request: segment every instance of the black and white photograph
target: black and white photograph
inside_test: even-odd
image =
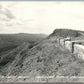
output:
[[[84,83],[84,2],[82,1],[0,1],[0,83],[21,82],[26,83],[31,82],[31,83],[35,82],[36,83],[41,82],[39,83],[54,82],[52,83],[59,82],[80,82]]]

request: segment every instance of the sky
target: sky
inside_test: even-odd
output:
[[[55,29],[63,28],[64,30],[64,28],[69,29],[84,30],[84,2],[80,1],[81,2],[74,1],[76,2],[72,1],[73,2],[69,1],[62,1],[64,2],[60,1],[21,1],[23,2],[19,1],[7,1],[9,2],[3,1],[5,2],[0,2],[0,33],[39,33],[48,34],[52,33]]]

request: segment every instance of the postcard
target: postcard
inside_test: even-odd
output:
[[[70,83],[74,82],[75,83],[80,83],[78,82],[84,83],[84,2],[82,1],[0,1],[0,83],[50,83]]]

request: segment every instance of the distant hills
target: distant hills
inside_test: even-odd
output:
[[[42,40],[47,36],[43,34],[27,34],[23,33],[19,33],[17,34],[0,34],[0,53],[4,51],[5,51],[15,48],[25,42],[26,42],[33,45],[34,44]]]

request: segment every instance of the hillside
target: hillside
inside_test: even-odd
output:
[[[4,56],[0,56],[4,58],[0,60],[0,75],[9,76],[13,75],[14,76],[28,76],[32,77],[37,76],[53,76],[51,75],[56,76],[84,76],[84,62],[77,59],[74,55],[75,54],[73,54],[66,49],[63,48],[57,44],[56,39],[55,41],[50,39],[51,38],[47,38],[36,45],[32,47],[28,47],[31,46],[27,43],[26,42],[14,49],[8,53],[5,53]]]
[[[25,54],[25,51],[29,50],[30,46],[30,44],[28,43],[23,42],[25,43],[22,44],[16,48],[6,53],[5,53],[1,56],[0,57],[0,72],[4,74],[1,75],[7,75],[5,74],[10,72],[10,69],[11,71],[14,66],[15,65],[19,62],[24,58],[23,55],[24,52]],[[9,67],[9,70],[6,69]]]
[[[6,61],[5,59],[6,64],[5,65],[1,65],[4,67],[1,67],[0,72],[1,75],[7,75],[28,76],[33,77],[38,75],[41,76],[45,75],[46,76],[53,76],[51,75],[58,76],[74,76],[83,75],[84,77],[84,67],[83,69],[84,62],[81,62],[75,58],[73,54],[72,54],[67,50],[63,49],[63,48],[56,44],[56,42],[54,42],[48,39],[49,40],[46,40],[42,42],[38,45],[37,45],[34,47],[30,49],[29,50],[27,44],[24,44],[8,54],[8,55],[5,56],[6,58],[5,57]],[[12,56],[14,58],[10,58]],[[2,64],[4,64],[3,62],[2,60]],[[8,60],[6,63],[7,58]],[[10,59],[9,61],[9,57]]]
[[[2,56],[1,54],[0,61],[0,75],[9,76],[28,76],[32,77],[39,76],[84,76],[84,61],[81,61],[75,57],[75,55],[67,50],[68,49],[65,49],[60,46],[59,45],[56,40],[52,40],[50,39],[54,37],[53,36],[52,34],[51,38],[47,38],[43,40],[37,44],[31,47],[29,43],[25,42],[19,46],[8,52],[3,54]]]
[[[71,37],[77,37],[81,36],[80,32],[83,33],[84,33],[84,31],[81,31],[69,29],[55,29],[53,33],[49,35],[51,36],[64,37],[68,37],[66,36]]]

